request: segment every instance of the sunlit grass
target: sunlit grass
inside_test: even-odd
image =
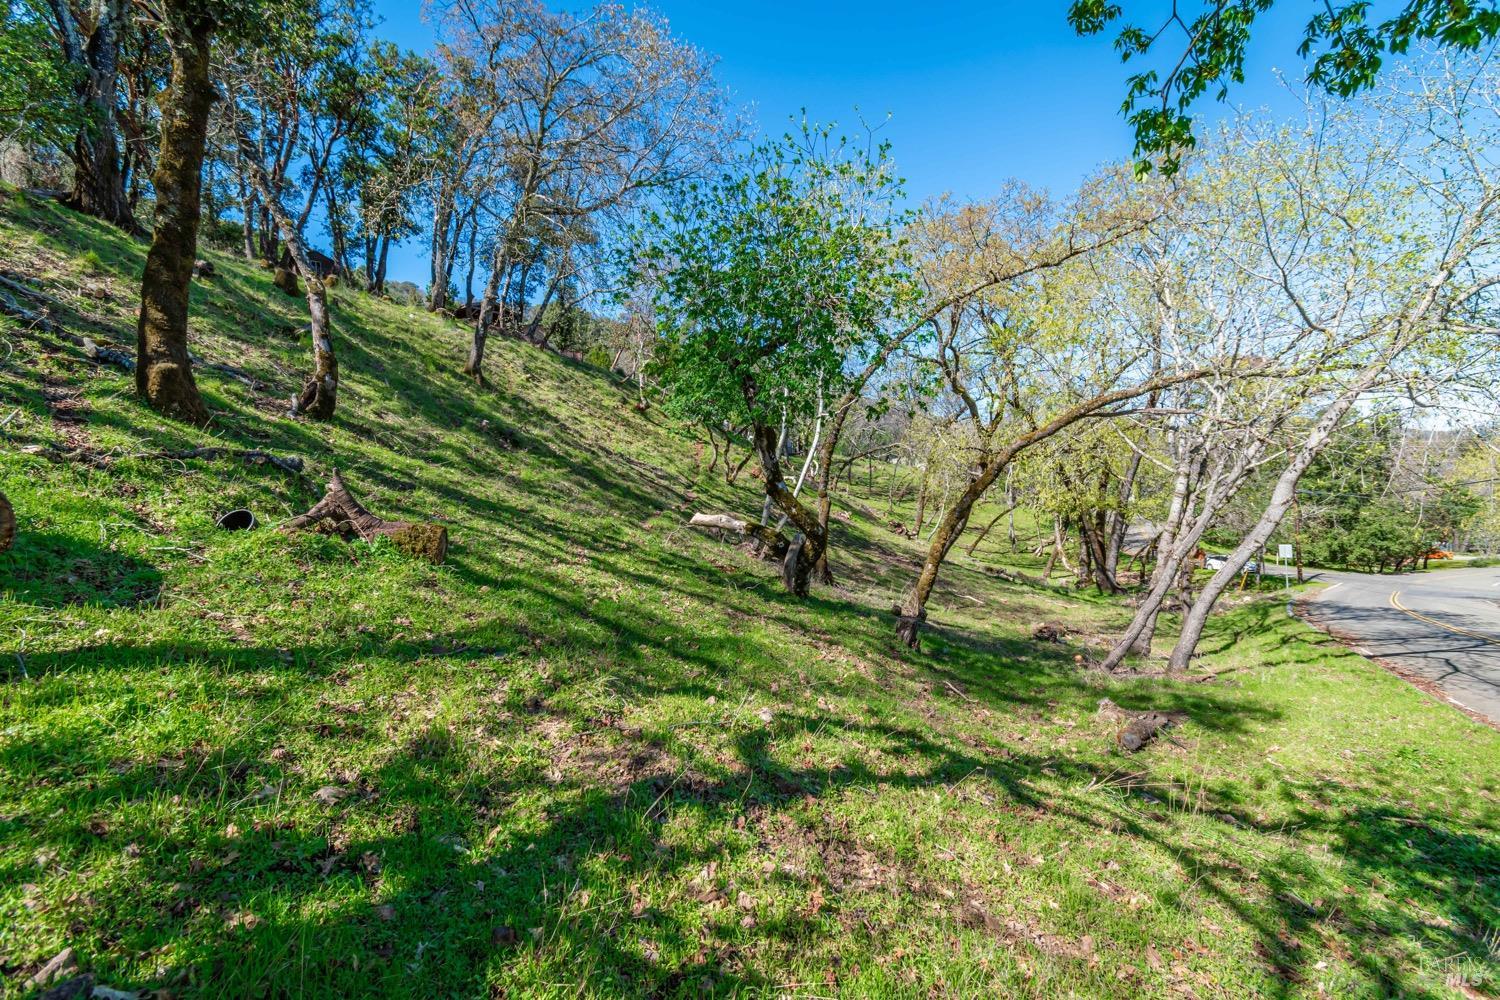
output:
[[[982,571],[992,564],[1035,573],[1044,559],[1007,549],[1001,525],[974,560],[960,554],[935,598],[922,654],[897,646],[888,614],[921,549],[858,513],[834,526],[839,586],[799,603],[782,594],[769,567],[683,526],[690,510],[757,508],[749,470],[734,488],[701,469],[694,441],[601,372],[516,343],[497,344],[489,390],[458,376],[464,329],[416,310],[339,290],[334,321],[344,383],[332,425],[295,424],[280,414],[308,361],[299,301],[280,295],[260,268],[220,255],[218,278],[195,288],[194,351],[263,380],[262,390],[200,368],[215,424],[206,434],[162,421],[136,403],[128,376],[5,320],[0,483],[21,519],[17,547],[0,558],[0,969],[6,996],[64,945],[104,984],[176,995],[825,996],[1447,996],[1461,983],[1496,993],[1499,738],[1287,618],[1277,597],[1240,596],[1206,642],[1209,682],[1105,679],[1074,666],[1126,622],[1129,609],[1086,591],[1010,583]],[[6,273],[42,284],[75,310],[60,321],[128,344],[139,245],[58,209],[12,196],[0,228]],[[411,562],[391,549],[272,529],[312,503],[333,466],[377,513],[448,522],[454,547],[443,567]],[[1094,706],[1105,695],[1125,706],[1182,710],[1192,720],[1140,755],[1122,756]],[[242,463],[131,457],[214,442],[303,457],[305,478]],[[219,532],[214,516],[236,506],[254,510],[261,529]],[[76,393],[87,406],[80,423],[56,423],[48,402]],[[1029,638],[1043,620],[1072,630],[1062,645]],[[880,481],[857,501],[885,514]]]

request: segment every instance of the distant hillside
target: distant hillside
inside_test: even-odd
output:
[[[690,512],[758,509],[752,469],[728,486],[694,439],[600,370],[515,341],[494,344],[488,389],[459,375],[467,330],[452,321],[342,287],[333,296],[340,407],[329,426],[288,420],[286,403],[309,363],[302,301],[281,295],[258,265],[215,254],[216,277],[194,283],[192,344],[213,423],[205,432],[164,421],[136,402],[129,373],[14,315],[0,320],[0,481],[21,529],[0,578],[0,996],[38,994],[24,983],[63,951],[100,985],[167,996],[1174,996],[1451,995],[1454,980],[1494,994],[1500,738],[1287,618],[1280,599],[1245,598],[1217,623],[1195,680],[1100,676],[1081,667],[1130,616],[1119,603],[986,573],[997,560],[1027,570],[1029,557],[986,548],[947,569],[921,654],[896,646],[887,609],[913,575],[919,547],[885,528],[882,482],[839,498],[832,559],[840,584],[799,603],[749,553],[686,527]],[[142,245],[54,205],[6,192],[0,220],[0,294],[68,333],[129,354]],[[378,515],[446,523],[453,543],[443,566],[314,533],[283,535],[274,526],[313,505],[334,467]],[[1104,696],[1127,708],[1183,712],[1184,724],[1137,756],[1115,749],[1116,721],[1095,711]],[[229,457],[163,457],[211,446],[303,460],[303,473]],[[220,531],[215,518],[236,507],[255,513],[255,531]],[[1032,637],[1047,622],[1061,641]]]

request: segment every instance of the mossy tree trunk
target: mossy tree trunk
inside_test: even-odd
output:
[[[12,507],[4,493],[0,493],[0,552],[4,552],[12,545],[16,532],[16,521]]]
[[[214,25],[210,19],[190,13],[191,4],[176,0],[167,4],[165,31],[171,55],[171,78],[162,100],[161,142],[153,182],[156,194],[155,226],[144,269],[138,326],[136,379],[138,392],[157,411],[198,425],[208,422],[208,412],[195,385],[187,343],[189,298],[200,217],[201,179],[209,113],[216,96],[209,74],[210,46]]]

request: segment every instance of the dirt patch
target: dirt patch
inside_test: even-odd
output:
[[[849,831],[847,822],[835,823],[824,817],[816,826],[810,827],[784,812],[756,807],[747,815],[759,838],[761,851],[778,859],[777,868],[788,874],[801,877],[819,876],[831,888],[839,892],[895,891],[909,890],[919,897],[926,894],[925,887],[908,865],[896,859],[884,857],[861,842]]]

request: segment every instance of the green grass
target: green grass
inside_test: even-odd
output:
[[[1297,996],[1432,997],[1500,993],[1500,738],[1287,617],[1278,596],[1236,595],[1208,638],[1205,671],[1232,671],[1211,682],[1103,678],[1076,668],[1073,655],[1100,651],[1130,612],[1092,593],[1008,583],[983,571],[1001,536],[947,570],[920,655],[897,647],[886,610],[913,574],[920,547],[857,515],[836,524],[838,586],[800,602],[784,596],[767,565],[683,527],[689,510],[755,508],[749,471],[733,489],[700,467],[696,442],[598,371],[513,342],[497,343],[489,390],[458,377],[465,331],[446,320],[342,290],[333,298],[343,385],[332,425],[294,423],[281,414],[308,361],[300,302],[280,295],[260,268],[217,256],[218,278],[194,287],[193,350],[263,380],[258,391],[204,368],[198,378],[217,419],[207,434],[162,421],[135,402],[129,376],[7,321],[0,329],[0,486],[18,510],[21,534],[0,568],[0,996],[23,996],[22,981],[66,945],[102,984],[177,996]],[[69,303],[66,325],[125,345],[142,247],[52,206],[11,195],[0,219],[0,265]],[[385,516],[447,520],[454,547],[441,568],[318,535],[285,536],[268,527],[311,504],[335,464],[368,505]],[[1126,706],[1185,711],[1192,721],[1140,755],[1121,756],[1093,707],[1105,695]],[[306,477],[230,461],[165,461],[132,455],[216,442],[304,457]],[[244,505],[267,526],[240,534],[215,530],[214,515]],[[1063,645],[1028,638],[1041,620],[1073,630]]]

